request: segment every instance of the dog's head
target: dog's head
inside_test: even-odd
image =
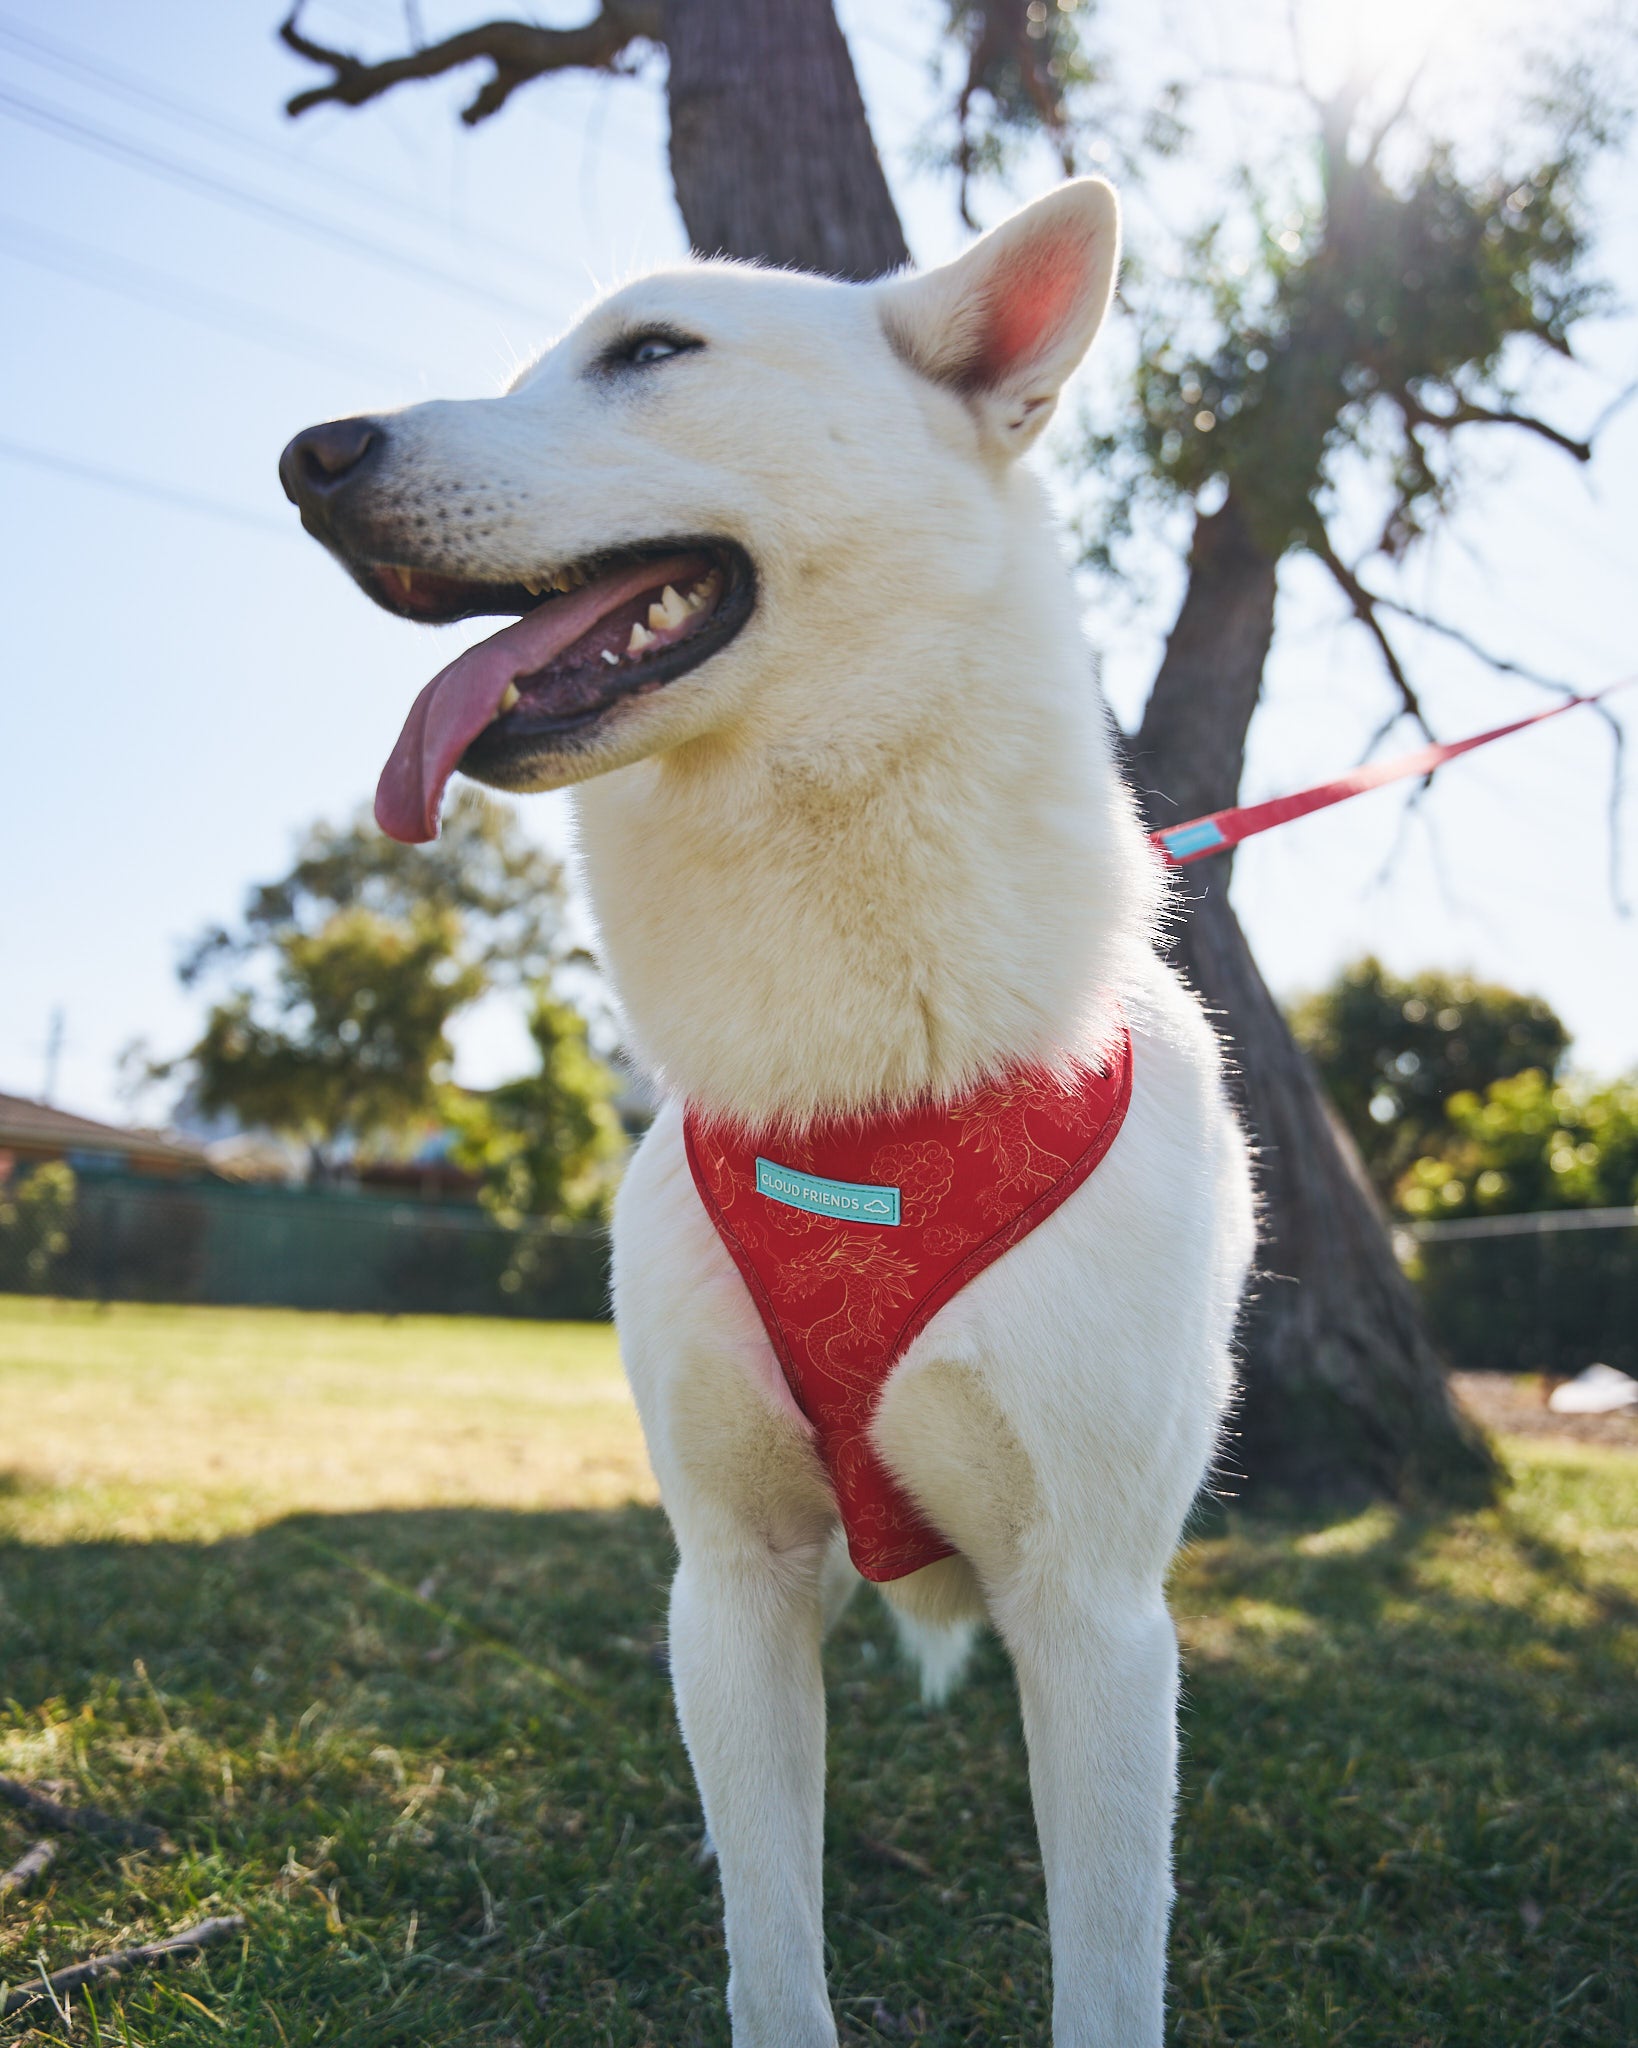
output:
[[[730,730],[754,713],[769,677],[812,670],[821,631],[842,631],[859,608],[881,618],[936,598],[986,544],[978,509],[1045,423],[1107,309],[1118,254],[1118,207],[1107,184],[1083,179],[1026,208],[945,267],[865,287],[716,262],[639,279],[598,303],[500,398],[423,405],[306,430],[285,449],[280,475],[306,526],[385,609],[429,623],[492,615],[515,621],[455,660],[420,695],[381,780],[376,816],[395,838],[434,837],[442,791],[454,770],[514,791],[554,788]]]

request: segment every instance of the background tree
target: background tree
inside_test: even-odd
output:
[[[271,956],[271,989],[241,985],[211,1008],[201,1039],[169,1071],[186,1074],[190,1099],[205,1115],[231,1113],[242,1125],[295,1137],[307,1147],[315,1179],[331,1175],[344,1142],[363,1149],[402,1133],[435,1110],[453,1058],[446,1030],[454,1013],[477,998],[486,985],[482,969],[457,959],[460,928],[454,913],[418,906],[406,920],[391,920],[360,906],[335,911],[314,931],[287,926],[263,942]]]
[[[1187,594],[1133,748],[1136,777],[1159,822],[1233,803],[1273,628],[1279,557],[1294,545],[1319,555],[1380,647],[1404,709],[1421,711],[1381,616],[1387,607],[1335,544],[1325,520],[1344,448],[1364,459],[1398,418],[1396,450],[1377,466],[1394,491],[1381,548],[1399,554],[1452,502],[1454,438],[1477,425],[1526,426],[1580,457],[1585,443],[1522,414],[1501,380],[1512,342],[1563,351],[1570,324],[1589,304],[1580,202],[1587,165],[1618,127],[1591,74],[1562,71],[1510,147],[1528,160],[1464,174],[1451,147],[1417,131],[1407,103],[1381,111],[1359,84],[1326,99],[1295,82],[1306,131],[1281,137],[1303,207],[1295,227],[1273,217],[1286,195],[1257,187],[1258,166],[1242,166],[1250,252],[1203,271],[1194,307],[1143,372],[1139,426],[1100,452],[1125,455],[1127,488],[1112,523],[1151,492],[1179,503],[1208,483],[1221,500],[1195,517]],[[1227,903],[1225,859],[1182,931],[1180,958],[1228,1025],[1263,1166],[1269,1274],[1250,1315],[1241,1457],[1257,1478],[1304,1488],[1442,1489],[1489,1478],[1488,1456],[1456,1417],[1360,1166],[1258,971]],[[867,277],[902,261],[906,250],[829,0],[672,0],[641,6],[606,0],[590,25],[572,32],[493,23],[377,64],[314,42],[291,17],[283,40],[331,76],[290,101],[293,115],[325,102],[359,106],[405,83],[486,59],[492,72],[462,118],[488,119],[522,83],[572,66],[638,73],[664,43],[675,193],[694,248]],[[963,179],[1005,166],[1010,135],[1045,134],[1066,167],[1109,146],[1076,130],[1093,95],[1104,112],[1121,103],[1075,9],[1029,0],[961,1],[949,18],[967,64],[954,113]],[[1174,142],[1179,92],[1165,88],[1128,154]],[[1203,260],[1222,248],[1228,224],[1207,220],[1195,238]]]
[[[542,1218],[569,1223],[601,1216],[624,1139],[611,1104],[619,1083],[589,1046],[585,1019],[554,994],[554,974],[587,958],[564,941],[562,864],[523,835],[511,806],[465,789],[449,804],[440,841],[422,850],[386,839],[365,811],[341,826],[319,820],[308,829],[286,874],[250,890],[238,928],[210,927],[189,947],[180,969],[186,986],[228,973],[238,978],[211,1008],[202,1037],[182,1059],[150,1071],[185,1079],[193,1107],[294,1137],[306,1146],[315,1177],[333,1173],[341,1154],[400,1144],[436,1120],[455,1129],[458,1163],[483,1177],[485,1205],[511,1229]],[[453,1086],[448,1028],[456,1014],[495,988],[524,996],[539,1070],[485,1094]]]
[[[1443,1120],[1399,1179],[1394,1192],[1396,1210],[1411,1224],[1420,1297],[1444,1349],[1461,1366],[1572,1377],[1595,1360],[1638,1375],[1638,1079],[1601,1082],[1577,1076],[1556,1080],[1533,1066],[1477,1092],[1460,1091],[1447,1101]],[[1575,1210],[1600,1212],[1564,1229],[1543,1227],[1543,1214]],[[1461,1227],[1468,1218],[1493,1219],[1468,1231]]]
[[[148,1070],[162,1079],[186,1076],[189,1100],[205,1114],[230,1113],[242,1124],[290,1135],[306,1146],[315,1176],[332,1172],[341,1146],[369,1147],[401,1138],[437,1109],[449,1074],[449,1020],[494,985],[536,985],[572,955],[561,932],[565,889],[561,863],[522,834],[512,807],[469,789],[449,805],[444,836],[424,859],[383,835],[365,810],[340,827],[322,820],[309,827],[286,874],[250,890],[238,928],[210,927],[188,948],[179,970],[185,987],[232,972],[238,979],[211,1008],[203,1036],[184,1058]]]
[[[528,1025],[538,1056],[537,1071],[483,1093],[448,1093],[443,1107],[456,1133],[454,1163],[481,1177],[480,1201],[493,1217],[518,1237],[503,1285],[512,1293],[527,1285],[540,1261],[539,1224],[604,1223],[628,1140],[613,1103],[621,1085],[615,1073],[592,1051],[583,1015],[542,988],[535,992]]]
[[[1544,999],[1435,969],[1401,980],[1368,956],[1341,971],[1327,988],[1292,1005],[1290,1020],[1294,1035],[1315,1065],[1383,1200],[1389,1200],[1406,1167],[1446,1133],[1445,1106],[1457,1093],[1477,1091],[1531,1068],[1551,1080],[1570,1044],[1570,1034]]]
[[[61,1161],[47,1161],[26,1172],[0,1177],[0,1292],[45,1292],[68,1249],[76,1208],[77,1182],[73,1170]]]
[[[1408,1218],[1433,1221],[1476,1215],[1534,1213],[1571,1209],[1638,1208],[1638,1079],[1604,1082],[1578,1077],[1555,1081],[1549,1072],[1533,1066],[1482,1089],[1458,1091],[1445,1103],[1445,1114],[1396,1183],[1396,1205]]]
[[[316,930],[338,912],[361,909],[394,925],[410,922],[420,911],[450,920],[457,960],[501,984],[537,984],[564,961],[582,959],[567,947],[563,935],[565,880],[561,862],[523,834],[513,808],[470,787],[461,789],[446,807],[439,841],[413,852],[382,834],[365,808],[342,826],[320,820],[308,828],[288,873],[249,892],[239,930],[210,926],[188,949],[180,969],[184,984]]]

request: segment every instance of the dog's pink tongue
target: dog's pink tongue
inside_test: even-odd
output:
[[[418,695],[378,782],[374,808],[377,822],[385,834],[408,845],[436,839],[443,790],[467,746],[492,722],[516,670],[510,651],[497,645],[508,636],[503,632],[468,650],[429,682]]]
[[[569,596],[552,600],[463,653],[420,692],[379,779],[374,812],[382,831],[402,843],[421,843],[437,838],[442,794],[467,747],[496,718],[510,683],[539,672],[614,609],[644,591],[685,575],[696,558],[681,555],[658,562],[635,564],[601,577]]]

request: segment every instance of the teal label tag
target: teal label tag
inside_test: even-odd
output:
[[[1186,826],[1165,829],[1159,835],[1166,850],[1174,859],[1182,860],[1228,845],[1226,836],[1214,820],[1207,818]]]
[[[897,1226],[900,1222],[900,1192],[898,1188],[849,1183],[827,1179],[785,1167],[758,1156],[756,1163],[756,1191],[775,1201],[808,1212],[861,1223]]]

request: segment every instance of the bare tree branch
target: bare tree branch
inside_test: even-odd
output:
[[[1323,119],[1327,106],[1326,98],[1318,92],[1310,79],[1297,0],[1286,0],[1286,28],[1296,76],[1297,89],[1315,113]]]
[[[1395,706],[1372,733],[1360,755],[1358,766],[1368,762],[1406,714],[1403,703]]]
[[[1432,55],[1431,48],[1413,67],[1398,98],[1392,108],[1375,126],[1366,144],[1361,160],[1361,168],[1369,169],[1376,165],[1383,145],[1406,114],[1427,70]]]
[[[968,70],[956,103],[959,212],[966,226],[978,227],[970,209],[970,185],[975,162],[969,126],[973,98],[985,89],[998,66],[1011,61],[1045,131],[1055,140],[1066,176],[1075,170],[1073,147],[1067,139],[1062,90],[1047,68],[1048,44],[1039,24],[1030,16],[1024,0],[991,0],[977,11],[977,31],[970,44]]]
[[[1477,923],[1493,931],[1495,926],[1476,903],[1464,897],[1454,884],[1450,862],[1436,813],[1425,806],[1425,799],[1434,787],[1435,776],[1431,774],[1418,782],[1401,811],[1392,846],[1373,879],[1372,886],[1379,889],[1387,884],[1410,836],[1411,827],[1419,824],[1426,837],[1428,852],[1440,893],[1449,909],[1458,919]]]
[[[492,21],[415,49],[403,56],[372,63],[318,42],[299,30],[300,0],[279,30],[280,39],[298,56],[332,71],[331,80],[294,95],[287,103],[286,113],[294,118],[323,103],[358,107],[407,81],[432,78],[477,61],[488,61],[494,70],[460,118],[473,126],[496,113],[519,86],[548,73],[571,68],[617,70],[620,57],[636,42],[663,40],[665,0],[605,0],[591,21],[575,29],[552,29],[515,21]]]
[[[1638,393],[1638,380],[1634,380],[1618,393],[1598,415],[1589,431],[1588,441],[1594,445],[1607,425]]]
[[[1393,598],[1370,591],[1336,555],[1322,526],[1312,549],[1347,596],[1355,617],[1369,630],[1400,693],[1401,703],[1371,736],[1361,758],[1368,760],[1402,716],[1410,714],[1428,739],[1433,737],[1400,663],[1377,617],[1378,610],[1388,610],[1421,628],[1451,640],[1498,673],[1510,675],[1568,698],[1581,696],[1575,685],[1494,654],[1464,631]],[[1606,705],[1592,706],[1611,733],[1614,753],[1607,805],[1610,897],[1616,912],[1625,919],[1632,912],[1622,886],[1622,811],[1626,782],[1626,732]],[[1434,779],[1431,773],[1420,781],[1407,806],[1378,880],[1382,880],[1399,856],[1410,819],[1418,810]],[[1448,899],[1455,902],[1447,880],[1441,880]]]
[[[1378,600],[1336,554],[1322,522],[1316,521],[1316,531],[1308,544],[1348,599],[1354,615],[1375,640],[1386,668],[1400,695],[1403,711],[1413,717],[1421,731],[1430,741],[1434,738],[1415,691],[1377,614]]]
[[[59,1994],[136,1967],[192,1953],[241,1931],[246,1924],[242,1915],[231,1915],[208,1919],[162,1940],[125,1949],[100,1958],[91,1958],[11,1990],[0,2003],[0,2018],[8,2017],[46,1994],[57,2005]]]
[[[1401,807],[1391,842],[1370,884],[1374,891],[1386,886],[1404,851],[1412,827],[1420,814],[1423,823],[1430,826],[1430,843],[1434,851],[1436,868],[1440,871],[1441,885],[1448,897],[1448,885],[1431,831],[1431,820],[1420,811],[1423,802],[1433,786],[1434,777],[1430,772],[1418,781]],[[1382,730],[1383,734],[1397,721],[1397,716],[1387,721]]]
[[[1448,639],[1461,646],[1495,672],[1512,675],[1537,686],[1567,696],[1576,696],[1581,694],[1574,684],[1544,674],[1528,666],[1494,654],[1461,629],[1385,595],[1372,592],[1371,601],[1423,629]]]
[[[1508,407],[1490,408],[1465,399],[1458,399],[1450,411],[1444,412],[1431,409],[1404,389],[1392,394],[1409,421],[1447,430],[1470,424],[1496,424],[1514,426],[1534,433],[1583,463],[1590,462],[1593,451],[1591,438],[1579,440],[1535,416]]]

